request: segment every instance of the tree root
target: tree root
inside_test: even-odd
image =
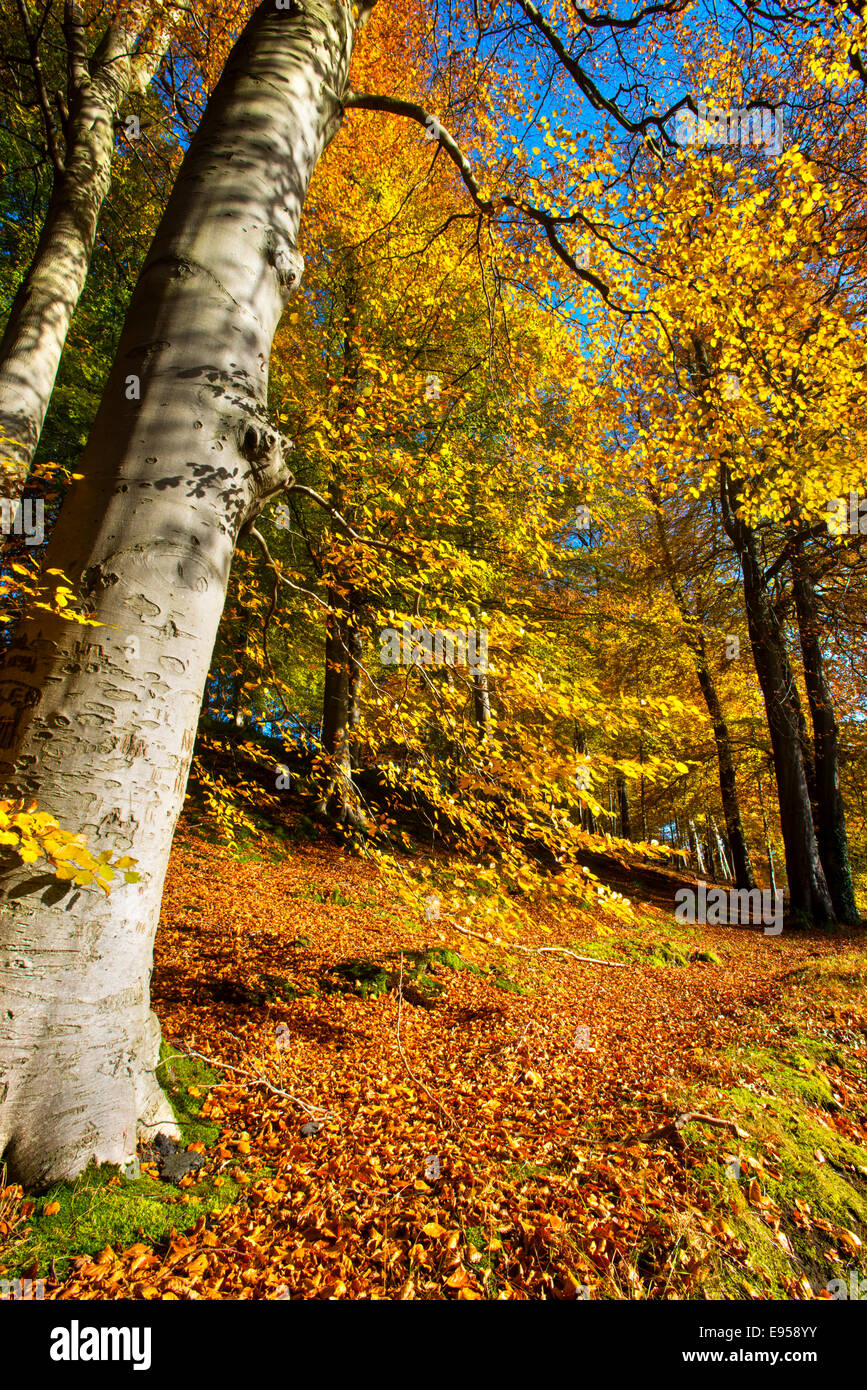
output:
[[[672,1121],[650,1132],[634,1135],[626,1142],[635,1142],[650,1143],[658,1140],[671,1143],[674,1148],[683,1149],[687,1146],[680,1131],[689,1123],[699,1123],[718,1128],[724,1129],[742,1139],[750,1138],[748,1133],[738,1127],[735,1122],[697,1112],[682,1112]]]

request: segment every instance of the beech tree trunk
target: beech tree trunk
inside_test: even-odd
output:
[[[587,753],[587,746],[586,735],[580,724],[576,720],[573,730],[573,747],[575,759],[579,770],[584,767],[584,760]],[[598,831],[596,819],[589,807],[582,802],[580,808],[580,823],[582,828],[586,833],[596,835]],[[585,785],[578,781],[579,790],[591,790],[589,783]],[[579,774],[576,770],[576,781]]]
[[[701,842],[694,820],[690,819],[688,823],[688,831],[689,843],[695,859],[697,875],[704,875],[706,872]]]
[[[360,809],[353,788],[352,765],[353,742],[360,716],[361,661],[363,648],[361,633],[354,620],[356,615],[351,599],[347,605],[332,591],[328,598],[334,612],[329,616],[326,630],[322,746],[326,759],[323,769],[323,787],[317,809],[319,815],[342,824],[365,828],[368,822]]]
[[[266,416],[267,369],[275,326],[303,267],[295,242],[307,186],[322,150],[336,129],[354,38],[350,10],[331,0],[301,0],[286,11],[264,0],[238,41],[191,144],[137,286],[81,469],[85,475],[65,500],[47,557],[83,591],[90,615],[101,626],[86,628],[36,613],[24,622],[0,675],[0,728],[7,729],[0,765],[6,792],[33,798],[65,826],[85,831],[94,852],[129,853],[138,860],[142,883],[116,887],[109,898],[70,887],[29,866],[6,864],[0,959],[0,1149],[13,1179],[33,1186],[79,1173],[91,1158],[120,1164],[133,1154],[137,1124],[171,1129],[171,1110],[153,1075],[160,1030],[147,999],[153,944],[173,830],[182,807],[197,719],[238,533],[288,481],[280,440]],[[141,399],[127,400],[124,380],[132,372],[141,378]]]
[[[697,666],[698,679],[713,726],[717,755],[720,791],[727,836],[732,858],[732,869],[735,882],[738,888],[752,889],[756,886],[754,873],[740,812],[730,735],[714,680],[705,661],[701,659]]]
[[[615,774],[615,779],[619,826],[619,833],[622,838],[631,839],[631,827],[629,801],[625,775],[618,770]]]
[[[731,879],[732,875],[728,860],[727,849],[714,818],[710,816],[710,825],[716,849],[722,877],[727,880]]]
[[[62,167],[56,170],[46,217],[31,265],[15,296],[0,344],[0,450],[7,465],[0,473],[0,490],[16,502],[22,494],[42,429],[70,324],[83,289],[93,251],[100,210],[109,188],[115,141],[114,120],[132,90],[144,88],[158,65],[164,42],[160,38],[141,59],[133,56],[135,37],[116,26],[110,26],[88,65],[81,19],[74,6],[67,6],[67,39],[72,80],[72,95]]]
[[[814,825],[798,713],[791,695],[793,685],[780,622],[772,606],[759,555],[755,532],[737,516],[737,500],[727,468],[724,464],[719,475],[724,526],[740,558],[751,648],[767,714],[777,784],[791,912],[820,923],[835,921],[834,909],[822,865]]]
[[[761,774],[757,771],[757,782],[762,819],[769,873],[769,880],[771,891],[776,894],[776,879],[773,852],[771,844],[769,828],[764,800]]]
[[[730,734],[710,667],[703,632],[690,611],[674,562],[659,505],[659,494],[651,493],[651,500],[657,505],[656,524],[665,568],[674,599],[685,625],[688,641],[694,654],[697,679],[712,723],[717,754],[721,800],[732,859],[732,872],[737,887],[750,890],[757,886],[740,812]]]
[[[491,718],[490,692],[488,682],[488,675],[484,672],[474,671],[472,677],[474,715],[477,733],[480,741],[484,742],[488,736]]]
[[[821,860],[837,917],[849,925],[859,921],[849,859],[846,820],[839,779],[838,746],[838,730],[831,691],[827,680],[821,649],[818,607],[808,561],[801,549],[792,561],[793,588],[806,686],[813,730],[815,810],[816,832]]]

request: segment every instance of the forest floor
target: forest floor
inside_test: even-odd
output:
[[[186,1124],[183,1143],[203,1166],[172,1183],[151,1162],[136,1180],[96,1168],[33,1199],[10,1187],[0,1197],[0,1276],[43,1276],[48,1298],[633,1299],[830,1297],[829,1281],[867,1274],[867,942],[864,935],[676,924],[672,906],[677,876],[642,866],[611,866],[611,881],[634,900],[631,924],[593,914],[539,921],[537,947],[561,946],[599,959],[598,965],[553,952],[481,952],[435,922],[412,922],[371,865],[339,849],[328,836],[288,843],[262,836],[241,853],[220,846],[183,820],[175,842],[156,947],[153,998],[165,1041],[162,1075]]]

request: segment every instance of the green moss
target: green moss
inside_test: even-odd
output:
[[[605,937],[583,941],[574,941],[569,943],[569,948],[581,954],[588,955],[595,959],[602,960],[609,960],[621,958],[617,940],[611,937]]]
[[[499,1286],[494,1273],[495,1265],[495,1256],[489,1249],[490,1237],[482,1226],[475,1226],[467,1228],[465,1233],[468,1244],[481,1254],[481,1258],[476,1261],[473,1267],[477,1278],[482,1282],[485,1289],[487,1298],[493,1300],[498,1297]],[[483,1277],[488,1271],[488,1278]]]
[[[659,918],[639,918],[626,931],[613,936],[590,941],[573,943],[573,949],[600,960],[609,959],[627,960],[645,966],[682,968],[697,962],[722,965],[725,947],[714,950],[697,945],[697,928],[669,922]]]
[[[502,975],[490,981],[494,986],[503,991],[529,997],[531,991],[504,975]]]
[[[236,1201],[239,1187],[227,1178],[218,1190],[208,1178],[186,1189],[183,1202],[179,1191],[169,1184],[145,1177],[127,1182],[115,1166],[91,1164],[74,1182],[55,1183],[37,1199],[36,1210],[22,1236],[3,1254],[2,1277],[15,1277],[27,1271],[37,1277],[47,1274],[53,1262],[56,1273],[64,1277],[74,1256],[94,1255],[109,1245],[117,1252],[140,1240],[156,1245],[167,1239],[173,1227],[179,1231],[194,1225],[200,1216]],[[61,1210],[46,1217],[46,1205],[57,1202]]]
[[[163,1039],[160,1048],[160,1058],[156,1071],[157,1078],[169,1099],[180,1128],[184,1145],[198,1141],[208,1147],[217,1141],[220,1131],[219,1126],[199,1119],[199,1114],[210,1090],[222,1080],[220,1073],[198,1058],[189,1057]],[[188,1094],[191,1086],[201,1093],[196,1096]]]
[[[314,901],[320,904],[331,903],[342,906],[352,906],[352,900],[342,894],[339,888],[334,888],[331,892],[327,892],[317,889],[310,890],[310,895]]]
[[[65,1275],[74,1256],[95,1254],[107,1246],[119,1251],[138,1241],[156,1244],[167,1239],[173,1227],[179,1231],[194,1225],[200,1216],[236,1202],[240,1190],[237,1184],[225,1177],[218,1188],[208,1174],[182,1191],[171,1184],[142,1175],[137,1180],[127,1180],[114,1165],[92,1163],[75,1181],[55,1183],[36,1199],[36,1209],[23,1233],[0,1256],[0,1275],[11,1278],[32,1270],[37,1278],[47,1273],[53,1261],[57,1275]],[[185,1145],[195,1142],[213,1146],[220,1134],[219,1127],[198,1118],[209,1090],[221,1080],[220,1074],[201,1060],[182,1055],[166,1041],[162,1041],[157,1074],[171,1102]],[[61,1210],[47,1217],[45,1207],[57,1201]],[[189,1096],[190,1086],[201,1094]]]
[[[408,953],[413,957],[423,955],[427,965],[438,964],[446,968],[456,971],[466,971],[479,976],[484,974],[483,970],[462,956],[459,952],[446,948],[433,948],[423,953]]]
[[[439,970],[467,971],[479,975],[486,973],[455,951],[443,947],[390,953],[380,962],[363,958],[349,958],[331,969],[324,980],[325,991],[341,990],[353,992],[363,998],[376,997],[397,988],[401,977],[401,953],[403,958],[403,978],[406,997],[412,1002],[418,1002],[418,998],[413,996],[413,989],[429,999],[443,994],[446,985],[434,975]],[[517,992],[525,992],[508,980],[505,985],[496,979],[491,982],[502,988],[513,988]]]
[[[747,1251],[743,1261],[734,1262],[718,1255],[704,1297],[740,1298],[751,1288],[767,1298],[789,1299],[784,1280],[807,1277],[816,1293],[825,1288],[829,1280],[856,1268],[867,1274],[867,1149],[846,1139],[822,1119],[821,1113],[840,1109],[820,1068],[840,1057],[834,1045],[797,1033],[792,1048],[778,1055],[761,1048],[739,1048],[733,1056],[739,1070],[759,1074],[755,1090],[741,1085],[728,1092],[728,1111],[751,1137],[745,1148],[763,1162],[756,1175],[763,1193],[779,1208],[780,1227],[794,1253],[789,1257],[758,1209],[749,1203],[746,1190],[754,1172],[745,1164],[741,1181],[725,1183],[734,1214],[727,1218]],[[863,1242],[860,1257],[848,1253],[837,1237],[814,1226],[812,1217],[853,1233]],[[720,1164],[712,1163],[697,1176],[719,1188]],[[846,1260],[844,1267],[828,1258],[829,1250],[837,1250]],[[798,1210],[807,1214],[807,1224],[796,1220]]]

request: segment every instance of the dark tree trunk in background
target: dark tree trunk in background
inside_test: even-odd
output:
[[[732,861],[733,875],[737,888],[750,889],[755,888],[755,878],[740,812],[730,734],[710,667],[704,636],[700,626],[691,613],[673,559],[657,494],[652,494],[651,499],[656,505],[656,524],[668,581],[686,629],[687,639],[694,653],[696,674],[713,727],[717,756],[721,800]]]
[[[803,550],[798,550],[792,560],[793,588],[805,679],[813,729],[816,832],[821,860],[837,916],[844,923],[856,923],[859,919],[849,858],[845,811],[839,781],[838,728],[821,650],[819,612],[809,564]]]
[[[631,839],[631,829],[630,812],[626,780],[624,773],[617,771],[616,776],[616,788],[618,808],[620,836],[626,839]]]
[[[821,861],[813,820],[798,710],[792,698],[793,684],[780,621],[771,603],[755,533],[738,515],[738,498],[726,464],[721,465],[720,490],[724,526],[740,559],[751,649],[767,713],[777,785],[791,912],[819,923],[835,921],[835,913]]]

